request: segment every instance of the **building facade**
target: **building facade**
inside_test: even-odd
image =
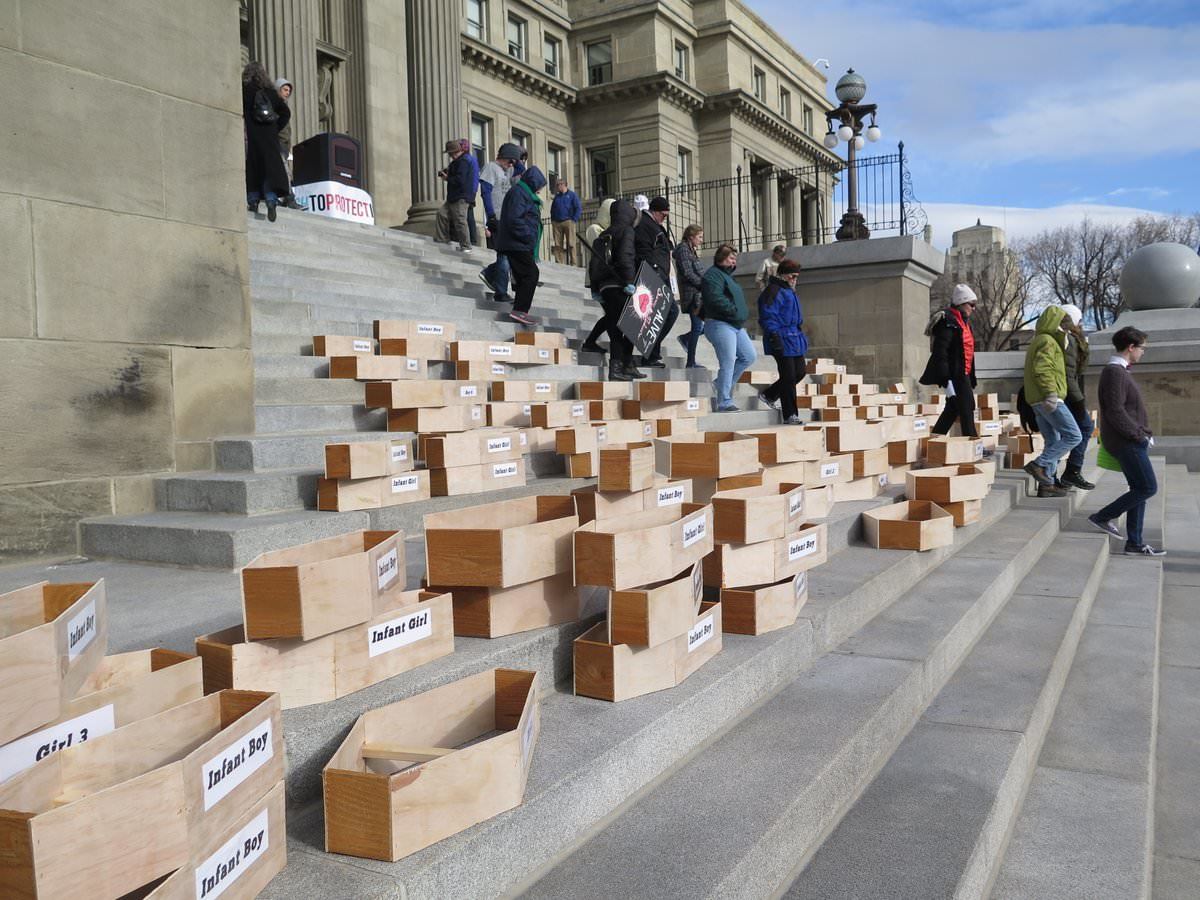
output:
[[[982,349],[995,350],[1008,349],[1013,340],[1021,340],[1018,331],[1025,320],[1028,303],[1028,279],[1023,272],[1017,255],[1009,248],[1004,230],[996,226],[984,225],[977,219],[977,225],[953,232],[952,245],[946,254],[946,268],[931,289],[931,309],[936,310],[948,304],[953,287],[960,283],[970,285],[980,300],[973,322]]]

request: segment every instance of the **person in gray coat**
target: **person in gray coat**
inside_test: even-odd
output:
[[[695,356],[698,341],[704,329],[703,308],[701,290],[705,268],[699,259],[698,250],[703,242],[703,227],[692,223],[685,228],[682,240],[673,252],[680,293],[679,304],[681,310],[689,315],[691,327],[689,332],[677,337],[684,348],[687,356],[686,364],[688,368],[698,367]]]

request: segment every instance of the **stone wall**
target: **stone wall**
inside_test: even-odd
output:
[[[237,2],[233,0],[167,5],[151,0],[82,3],[59,0],[0,1],[0,103],[6,125],[0,133],[0,285],[0,421],[0,561],[76,551],[76,521],[85,516],[146,510],[152,507],[151,473],[211,466],[211,436],[253,427]]]

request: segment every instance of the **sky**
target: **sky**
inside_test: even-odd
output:
[[[867,152],[892,153],[903,139],[916,195],[934,228],[934,244],[948,246],[953,231],[976,222],[1004,226],[1011,240],[1084,218],[1119,223],[1147,213],[1200,212],[1200,1],[1151,0],[1141,3],[1101,0],[1015,0],[1008,2],[913,0],[903,4],[854,0],[805,5],[800,13],[794,0],[745,0],[811,62],[828,58],[829,98],[838,78],[851,66],[869,83],[865,102],[877,102],[883,139]]]

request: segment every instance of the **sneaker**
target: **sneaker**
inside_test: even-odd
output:
[[[473,251],[469,244],[459,244],[459,250],[464,254],[469,254]]]
[[[641,364],[643,367],[652,368],[666,368],[666,363],[661,358],[651,359],[642,358]]]
[[[1166,556],[1166,551],[1161,549],[1157,549],[1148,544],[1141,544],[1140,546],[1127,544],[1124,551],[1125,555],[1137,556],[1162,557]]]
[[[506,293],[498,293],[493,294],[493,302],[498,303],[510,303],[514,302],[514,298],[510,295]]]
[[[1124,538],[1124,536],[1116,525],[1111,520],[1100,520],[1094,514],[1087,517],[1087,521],[1097,529],[1117,538]]]
[[[760,402],[774,410],[780,411],[781,405],[781,401],[777,399],[773,400],[769,399],[764,393],[760,392],[757,395]]]
[[[1054,480],[1054,487],[1055,487],[1064,492],[1069,492],[1075,489],[1056,476]]]
[[[789,417],[784,420],[784,424],[791,425],[803,425],[804,423],[797,414]]]
[[[482,283],[486,286],[493,295],[499,295],[502,293],[498,291],[493,283],[486,274],[487,269],[481,269],[478,274],[478,277]]]
[[[1031,461],[1022,468],[1027,474],[1033,477],[1039,486],[1049,487],[1053,487],[1053,481],[1046,473],[1044,469],[1036,464],[1036,461]]]
[[[1064,484],[1087,491],[1094,489],[1097,486],[1083,477],[1081,472],[1069,468],[1063,475],[1061,480]]]
[[[1068,495],[1068,491],[1053,484],[1048,485],[1038,485],[1037,497],[1042,499],[1063,497]]]
[[[983,460],[988,460],[994,458],[997,452],[993,449],[988,448],[984,448],[982,456]]]
[[[520,324],[527,326],[533,326],[537,324],[537,319],[528,315],[529,314],[517,311],[513,311],[508,314],[510,319]]]
[[[260,209],[261,201],[256,201],[252,203],[248,202],[247,205],[247,210],[257,215]]]

